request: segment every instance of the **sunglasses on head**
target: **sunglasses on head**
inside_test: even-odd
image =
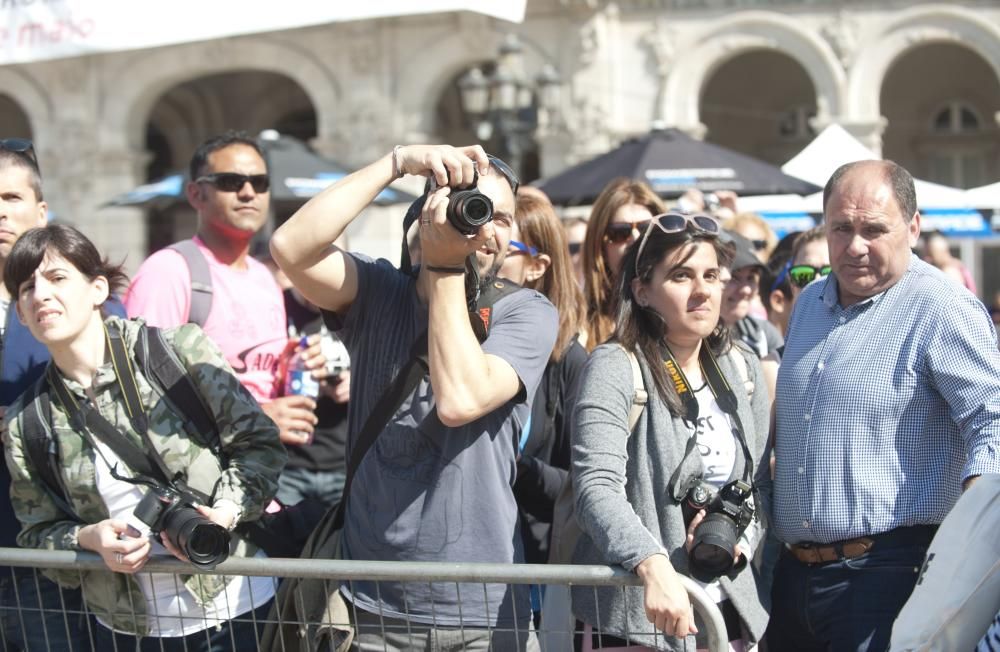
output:
[[[639,266],[643,250],[653,229],[654,225],[667,235],[682,233],[690,227],[694,231],[718,235],[720,231],[719,223],[712,217],[702,214],[687,214],[675,212],[669,212],[654,217],[645,230],[635,258],[635,275],[640,277]]]
[[[628,241],[634,232],[643,233],[649,225],[650,219],[636,222],[627,222],[611,223],[606,227],[604,237],[605,241],[614,244],[621,244]]]
[[[26,139],[16,138],[9,138],[7,139],[0,139],[0,149],[22,155],[28,159],[34,165],[37,170],[38,164],[32,141]]]
[[[270,186],[270,179],[267,174],[247,175],[225,172],[227,173],[217,173],[204,175],[196,179],[196,183],[209,183],[221,191],[226,192],[237,192],[241,190],[248,181],[250,183],[255,193],[264,193],[268,191]]]
[[[753,239],[749,240],[754,250],[758,251],[762,251],[766,250],[768,245],[767,240],[759,239]]]
[[[530,246],[518,241],[511,240],[508,245],[518,251],[508,253],[522,253],[532,257],[536,256],[538,254],[538,250],[534,247]]]
[[[514,195],[516,196],[520,183],[519,179],[515,172],[501,159],[492,155],[486,155],[492,167],[494,167],[507,181],[511,187]]]
[[[776,287],[783,279],[787,269],[787,276],[793,284],[800,288],[804,287],[816,279],[817,276],[824,277],[830,274],[832,270],[831,266],[816,267],[809,265],[796,265],[794,266],[786,265],[775,284]]]

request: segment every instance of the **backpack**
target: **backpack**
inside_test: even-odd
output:
[[[190,437],[222,460],[221,437],[211,412],[182,364],[159,328],[143,325],[133,349],[134,358],[149,382],[160,389],[164,399],[176,415],[183,417],[185,430]],[[62,480],[57,446],[51,431],[51,403],[47,376],[43,375],[34,386],[34,395],[23,411],[23,439],[26,455],[50,497],[61,510],[79,520],[68,499],[68,492]],[[269,557],[296,557],[325,510],[309,501],[288,507],[275,500],[274,508],[255,521],[243,522],[237,528],[238,532],[264,550]]]
[[[574,516],[575,501],[571,473],[567,477],[554,506],[549,563],[564,564],[572,564],[572,555],[582,531]],[[625,351],[631,365],[633,378],[633,396],[628,421],[628,437],[632,434],[641,416],[648,401],[648,393],[645,388],[638,360],[634,352]],[[744,383],[748,396],[753,394],[754,387],[749,375],[749,366],[746,359],[733,347],[727,355],[739,359],[735,364]]]
[[[182,256],[189,270],[191,281],[189,310],[187,322],[197,324],[203,328],[211,310],[213,299],[213,289],[211,276],[207,261],[196,243],[191,238],[171,244],[168,248],[177,252]]]

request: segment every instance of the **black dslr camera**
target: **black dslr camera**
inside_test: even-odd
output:
[[[201,568],[210,570],[229,557],[231,540],[230,531],[206,518],[192,506],[196,501],[193,496],[179,490],[151,485],[133,512],[134,516],[150,527],[151,533],[164,537],[176,548],[186,555],[191,562]]]
[[[752,487],[744,482],[735,479],[716,491],[713,486],[701,480],[691,488],[682,504],[686,524],[701,510],[706,510],[706,515],[694,532],[694,539],[689,555],[692,576],[702,581],[709,581],[729,572],[734,564],[734,550],[739,537],[753,520],[755,512]]]
[[[492,220],[493,216],[493,204],[489,197],[480,192],[477,187],[479,173],[475,170],[472,182],[466,186],[454,189],[450,194],[446,214],[448,220],[455,229],[466,235],[474,235],[481,226]]]

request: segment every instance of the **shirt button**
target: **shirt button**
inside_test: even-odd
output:
[[[807,422],[811,420],[811,415],[810,413],[806,413],[803,417],[804,421],[808,421]]]
[[[810,523],[808,520],[804,520],[802,524],[804,528],[808,528],[810,527]]]
[[[805,468],[801,466],[799,467],[798,467],[797,471],[800,475],[805,473]]]
[[[838,316],[838,321],[841,325],[842,324],[846,321],[846,317],[842,315],[839,318]]]
[[[825,368],[825,364],[823,361],[819,361],[817,365],[817,366],[819,370],[823,370]]]

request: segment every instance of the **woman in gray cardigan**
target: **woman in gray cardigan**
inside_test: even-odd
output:
[[[764,632],[768,615],[758,596],[757,587],[748,559],[762,536],[761,519],[771,489],[765,451],[768,432],[768,396],[758,360],[752,352],[733,343],[719,319],[722,285],[719,269],[732,262],[732,247],[719,241],[717,224],[710,218],[669,213],[654,219],[640,241],[627,252],[620,276],[616,330],[610,342],[595,349],[585,368],[577,404],[572,458],[577,518],[584,533],[575,551],[574,562],[618,564],[640,576],[644,586],[623,589],[574,587],[573,612],[585,626],[580,650],[640,645],[663,650],[696,650],[696,629],[687,594],[676,575],[696,575],[719,603],[728,626],[731,650],[753,647]],[[697,531],[707,512],[690,507],[691,488],[702,482],[714,488],[756,478],[756,511],[746,528],[721,559],[730,569],[709,571],[702,554],[711,547],[696,547],[705,531]],[[649,401],[630,434],[629,418],[636,389],[628,350],[636,356]],[[717,368],[726,382],[709,382],[711,368]]]

